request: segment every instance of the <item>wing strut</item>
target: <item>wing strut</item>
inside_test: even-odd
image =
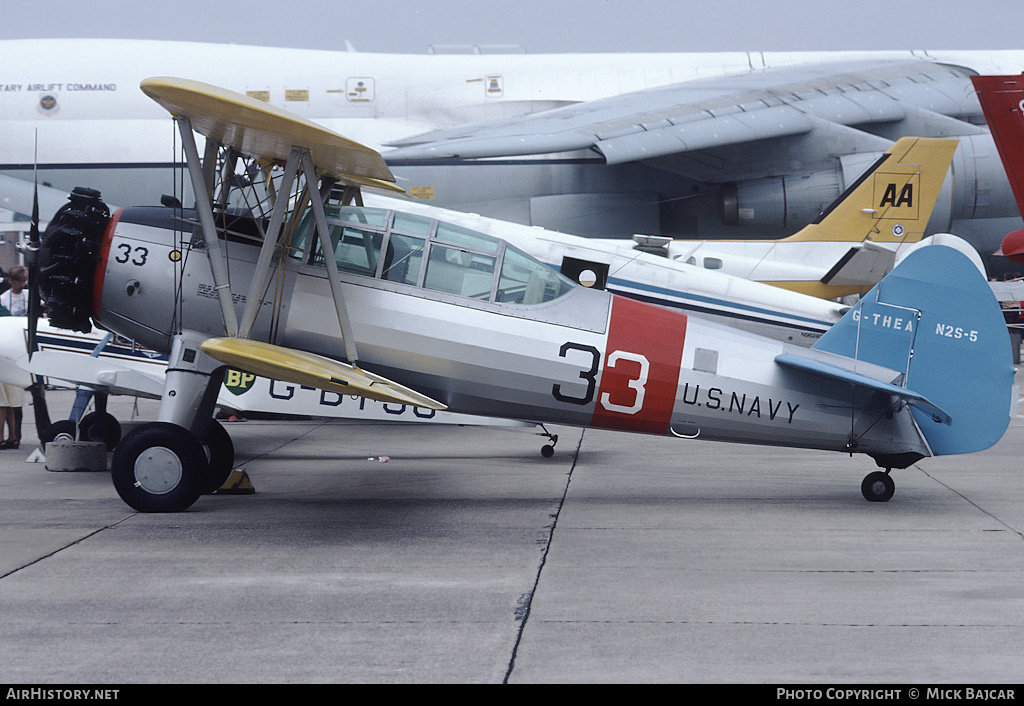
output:
[[[315,221],[315,225],[328,274],[328,278],[345,347],[346,358],[354,366],[358,359],[351,323],[342,294],[336,260],[333,256],[334,248],[331,242],[323,203],[330,194],[335,181],[324,175],[322,181],[319,198],[310,198]],[[303,150],[301,159],[304,176],[312,194],[312,185],[317,183],[317,175],[312,159],[307,150]]]
[[[288,199],[282,195],[289,193],[300,168],[308,190],[312,194],[314,186],[319,183],[319,197],[310,197],[315,229],[321,249],[325,254],[325,265],[345,348],[345,357],[352,365],[358,361],[358,355],[350,319],[341,289],[336,259],[326,255],[334,252],[323,202],[329,197],[336,181],[324,174],[318,174],[308,149],[294,146],[285,165],[283,177],[277,190],[282,196],[276,199],[262,245],[237,334],[237,338],[248,338],[257,316],[263,290],[270,272],[272,259],[279,242],[285,215],[289,207]]]
[[[261,294],[266,284],[274,252],[279,242],[285,215],[289,207],[289,200],[287,196],[290,192],[300,161],[300,149],[293,147],[285,166],[284,173],[277,191],[282,197],[276,198],[254,273],[254,277],[250,286],[238,333],[239,338],[248,339],[261,303]]]
[[[227,335],[232,337],[236,336],[239,329],[236,314],[231,297],[230,284],[222,256],[211,201],[209,183],[204,176],[204,171],[199,156],[190,119],[179,115],[177,120],[194,192],[196,196],[196,208],[203,230],[206,249]],[[207,160],[212,165],[217,160]]]

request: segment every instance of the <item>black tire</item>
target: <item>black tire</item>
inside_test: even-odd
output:
[[[541,449],[541,455],[545,458],[549,458],[553,457],[555,449],[553,445],[544,445]]]
[[[114,416],[106,412],[93,412],[82,417],[79,423],[79,441],[86,441],[103,442],[109,452],[114,450],[121,438],[121,426]]]
[[[220,488],[226,481],[230,475],[233,468],[234,454],[233,443],[227,431],[216,419],[211,421],[202,442],[208,464],[207,478],[204,482],[203,494],[209,494]]]
[[[893,497],[895,490],[895,484],[889,474],[881,471],[876,471],[869,474],[864,478],[861,488],[863,496],[869,501],[874,502],[886,502]]]
[[[45,452],[45,445],[50,442],[55,440],[66,441],[75,441],[77,430],[75,422],[71,420],[61,420],[52,424],[44,430],[40,436],[40,440]]]
[[[153,422],[137,428],[123,438],[115,451],[111,461],[111,473],[115,488],[122,499],[138,512],[180,512],[191,506],[200,497],[208,471],[206,455],[198,438],[182,427],[167,422]]]

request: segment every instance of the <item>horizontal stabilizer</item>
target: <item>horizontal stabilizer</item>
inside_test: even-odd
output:
[[[307,352],[245,339],[222,337],[208,339],[201,344],[202,350],[213,359],[243,371],[285,382],[311,386],[319,389],[381,401],[412,405],[427,409],[444,410],[446,405],[392,381],[348,364]]]
[[[894,250],[880,246],[870,241],[866,241],[851,248],[820,281],[824,284],[835,286],[861,286],[868,288],[876,283],[893,268],[897,254]]]
[[[794,354],[782,354],[774,358],[776,362],[784,366],[845,382],[858,386],[893,395],[905,401],[909,404],[928,413],[936,423],[952,424],[952,419],[950,415],[928,400],[924,396],[902,387],[874,379],[866,375],[831,364]]]
[[[32,374],[65,381],[107,393],[147,397],[160,400],[163,392],[164,384],[163,367],[160,375],[149,374],[120,365],[107,358],[96,358],[80,354],[60,351],[37,351],[31,358],[24,356],[17,361],[18,366]]]

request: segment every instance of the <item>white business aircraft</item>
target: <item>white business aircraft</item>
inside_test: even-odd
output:
[[[960,140],[950,181],[941,193],[928,231],[964,234],[982,253],[993,252],[1019,215],[968,77],[974,72],[1014,74],[1024,69],[1024,52],[731,53],[502,55],[385,55],[172,42],[50,39],[0,41],[5,83],[0,84],[0,176],[25,181],[37,161],[41,179],[64,193],[80,183],[99,187],[111,203],[152,202],[175,189],[169,167],[175,158],[161,114],[135,90],[142,77],[161,74],[193,76],[281,106],[378,149],[396,145],[386,156],[403,188],[440,206],[586,236],[627,238],[639,232],[677,238],[743,237],[756,228],[757,237],[784,237],[809,223],[900,136],[951,137]],[[24,189],[17,204],[15,183],[4,182],[0,194],[13,210],[26,211]]]

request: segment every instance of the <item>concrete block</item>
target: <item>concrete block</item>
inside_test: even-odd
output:
[[[55,441],[46,444],[45,449],[46,467],[47,471],[107,471],[107,451],[103,442]]]

